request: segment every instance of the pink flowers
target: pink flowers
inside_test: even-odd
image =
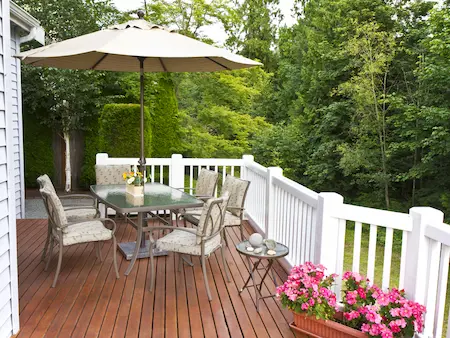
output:
[[[287,307],[296,312],[303,312],[321,319],[332,319],[336,311],[336,295],[330,289],[336,276],[334,274],[327,277],[325,274],[325,267],[322,265],[315,265],[310,262],[305,263],[305,264],[293,267],[287,281],[282,285],[277,288],[277,295],[281,300],[282,304]]]
[[[364,332],[366,332],[371,336],[383,338],[413,336],[415,332],[422,332],[424,319],[425,307],[417,303],[406,299],[403,290],[399,290],[394,288],[386,292],[383,291],[374,285],[370,285],[368,280],[359,274],[350,272],[345,272],[343,279],[345,283],[343,302],[344,304],[344,312],[345,324],[351,327],[359,329]],[[359,312],[360,316],[355,315]]]
[[[343,317],[345,325],[365,332],[370,336],[379,338],[412,337],[414,333],[423,331],[425,307],[405,298],[405,292],[394,288],[388,291],[383,291],[375,285],[371,285],[367,278],[358,273],[346,271],[343,275],[343,282],[345,283],[342,302],[344,306]],[[277,288],[277,297],[281,299],[282,304],[295,312],[304,313],[322,319],[333,319],[337,309],[336,296],[331,288],[337,275],[333,274],[327,277],[325,273],[325,267],[308,262],[304,264],[293,267],[287,281]]]

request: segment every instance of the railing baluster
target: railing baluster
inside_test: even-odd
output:
[[[393,234],[393,229],[391,228],[386,228],[385,245],[384,256],[383,271],[382,284],[382,288],[383,290],[387,290],[389,288],[390,284],[391,262],[392,260],[392,256]]]
[[[445,301],[446,301],[447,287],[448,275],[449,269],[450,247],[443,244],[441,251],[440,264],[439,268],[438,291],[436,308],[435,321],[435,329],[436,327],[435,337],[442,337],[443,326],[444,318],[444,314],[446,306]]]
[[[354,238],[353,259],[352,269],[355,273],[360,271],[360,260],[361,242],[362,226],[361,222],[355,222]]]
[[[376,254],[377,231],[377,226],[371,224],[370,227],[369,242],[367,270],[367,276],[372,283],[374,283],[375,262]]]
[[[403,289],[404,287],[404,278],[406,262],[407,256],[406,257],[406,252],[408,236],[408,232],[406,231],[402,231],[402,238],[401,257],[400,265],[399,282],[399,289]]]

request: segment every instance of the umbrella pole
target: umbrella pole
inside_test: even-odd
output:
[[[140,166],[140,172],[144,174],[145,170],[146,158],[145,160],[144,128],[144,62],[145,58],[143,57],[138,57],[138,59],[140,63],[140,113],[141,117],[140,122],[141,144],[139,164]]]

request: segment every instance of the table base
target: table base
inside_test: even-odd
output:
[[[136,244],[136,242],[127,242],[125,243],[119,243],[118,246],[119,251],[120,251],[125,258],[127,260],[131,260],[133,256]],[[146,239],[145,243],[145,247],[141,247],[138,254],[137,259],[145,258],[149,258],[150,256],[149,249],[150,245],[150,241]],[[154,248],[153,251],[153,255],[154,257],[168,255],[168,252]]]

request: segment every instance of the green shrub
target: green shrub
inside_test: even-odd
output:
[[[99,151],[107,153],[111,157],[140,157],[140,106],[137,104],[106,104],[101,112],[99,122]],[[150,115],[146,107],[144,110],[144,148],[146,157],[150,157],[152,152],[152,131]]]
[[[174,84],[170,75],[163,74],[152,89],[152,94],[151,96],[146,103],[150,108],[152,119],[152,126],[153,138],[152,143],[153,153],[153,157],[170,157],[174,153],[180,151],[181,143],[180,123],[178,113],[178,105],[176,95],[175,96]]]
[[[33,116],[23,113],[24,143],[24,149],[25,167],[24,171],[25,179],[25,184],[27,188],[35,187],[39,186],[36,181],[37,177],[43,174],[48,174],[52,179],[54,175],[54,163],[52,143],[53,139],[53,131],[48,127],[39,123],[39,121]]]

